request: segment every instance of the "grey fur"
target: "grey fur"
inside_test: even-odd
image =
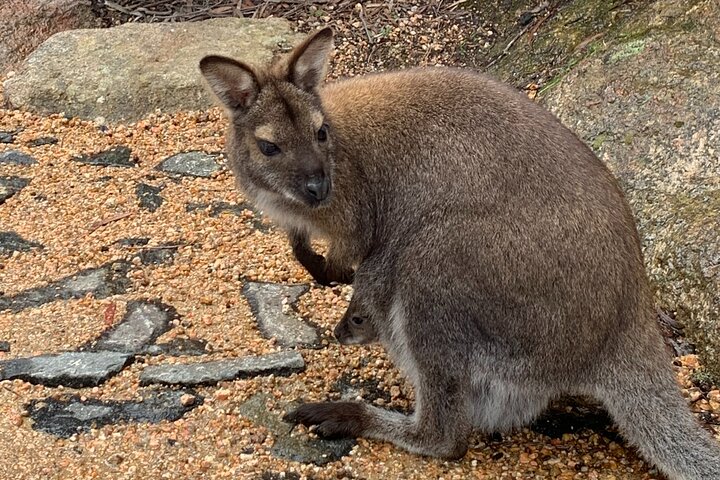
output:
[[[414,416],[405,416],[355,402],[305,404],[286,416],[289,421],[316,426],[319,434],[362,436],[390,441],[419,454],[455,458],[465,454],[468,434],[475,428],[490,431],[528,424],[553,398],[563,394],[588,394],[602,400],[628,440],[672,480],[720,479],[720,448],[693,418],[675,382],[668,355],[658,329],[633,217],[614,178],[600,160],[552,115],[511,88],[480,74],[460,69],[426,68],[370,75],[319,86],[332,42],[331,32],[325,28],[268,68],[255,69],[219,56],[204,59],[200,66],[214,92],[223,100],[231,120],[228,135],[229,162],[243,190],[288,231],[296,257],[320,283],[352,280],[354,267],[356,287],[372,291],[373,321],[380,341],[414,385],[417,399]],[[268,124],[281,154],[265,158],[258,149],[256,135]],[[319,177],[330,182],[329,196],[318,199],[308,195],[306,184]],[[326,259],[311,250],[310,237],[325,237],[330,243]],[[329,125],[327,140],[320,141],[319,120]]]

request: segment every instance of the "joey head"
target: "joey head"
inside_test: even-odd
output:
[[[363,307],[362,302],[369,299],[359,299],[357,292],[355,292],[346,311],[334,330],[334,335],[339,342],[346,345],[375,343],[373,342],[379,341],[377,331],[373,325],[373,321],[368,309]]]
[[[416,401],[413,415],[387,411],[363,402],[308,403],[287,414],[287,421],[315,426],[321,436],[359,436],[388,441],[417,454],[449,458],[463,457],[471,430],[494,432],[527,425],[555,398],[565,394],[590,396],[602,401],[627,440],[671,479],[720,479],[720,447],[695,420],[677,386],[656,320],[652,292],[647,280],[634,219],[615,178],[589,148],[550,113],[510,87],[469,69],[419,68],[361,76],[322,85],[332,45],[332,32],[325,28],[310,36],[287,55],[261,67],[218,56],[204,57],[199,68],[228,114],[227,152],[229,164],[246,196],[287,231],[295,255],[318,282],[353,281],[355,289],[370,288],[369,315],[375,336],[414,386]],[[326,238],[329,248],[325,258],[311,250],[311,238]]]

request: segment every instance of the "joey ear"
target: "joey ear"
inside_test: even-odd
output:
[[[294,49],[291,55],[289,63],[289,81],[299,88],[308,91],[314,90],[322,81],[325,77],[330,55],[333,49],[333,33],[331,28],[327,27],[315,33]]]
[[[230,58],[219,56],[206,56],[200,61],[199,66],[202,74],[212,91],[228,109],[244,111],[253,103],[259,91],[259,87],[256,75],[251,67]]]

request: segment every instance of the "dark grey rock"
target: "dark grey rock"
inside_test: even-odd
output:
[[[0,205],[2,205],[6,200],[19,192],[30,183],[30,180],[25,178],[14,176],[2,176],[0,179]]]
[[[29,415],[33,420],[33,429],[64,438],[107,425],[127,422],[154,423],[179,420],[184,414],[203,403],[203,397],[190,390],[179,390],[175,391],[149,391],[141,401],[102,401],[95,399],[82,400],[78,395],[61,400],[48,398],[31,401],[26,407]],[[191,395],[195,401],[190,403],[180,400],[185,395]]]
[[[159,194],[162,190],[162,187],[153,186],[143,183],[139,183],[136,188],[136,195],[140,203],[140,207],[153,212],[157,210],[162,204],[164,200]]]
[[[262,333],[268,338],[275,338],[280,345],[290,347],[301,346],[319,346],[319,336],[316,328],[310,325],[296,314],[291,312],[286,313],[287,307],[293,305],[301,295],[307,292],[309,288],[307,285],[286,285],[258,282],[246,282],[243,288],[243,293],[248,301]]]
[[[357,375],[357,371],[342,375],[333,385],[332,391],[340,393],[340,399],[351,401],[360,398],[369,403],[373,403],[380,398],[386,404],[391,402],[392,398],[389,391],[380,387],[380,381],[375,378],[361,378]],[[411,411],[402,411],[406,414],[411,414]]]
[[[81,298],[91,292],[96,298],[103,298],[125,292],[129,284],[127,273],[130,268],[130,263],[123,261],[119,261],[111,264],[107,264],[97,268],[83,270],[75,274],[50,283],[46,286],[34,288],[22,291],[12,296],[0,296],[0,311],[9,309],[12,313],[16,313],[30,307],[37,307],[56,300],[65,300],[73,298]]]
[[[143,265],[153,265],[168,264],[174,262],[174,257],[177,252],[178,246],[176,245],[160,245],[156,247],[149,247],[140,251],[139,256]]]
[[[276,471],[265,470],[261,475],[260,480],[301,480],[302,477],[299,473],[291,471],[275,472]]]
[[[126,247],[130,247],[143,246],[148,244],[150,239],[149,237],[127,237],[129,238],[118,239],[115,243],[121,246]]]
[[[274,412],[268,411],[266,404],[269,398],[266,394],[257,393],[238,407],[239,414],[268,429],[276,439],[270,453],[275,457],[288,460],[319,465],[324,465],[330,462],[335,461],[349,454],[352,448],[356,443],[355,439],[339,439],[335,440],[319,439],[310,439],[305,436],[291,436],[291,425],[282,421],[282,412]]]
[[[9,342],[7,341],[0,341],[0,352],[10,352],[11,348],[11,346]]]
[[[15,139],[15,137],[14,132],[6,131],[0,131],[0,143],[8,144],[9,143],[13,143]]]
[[[14,150],[4,152],[0,153],[0,165],[5,164],[10,164],[14,165],[27,166],[37,164],[37,160],[33,157],[22,152]]]
[[[23,239],[21,236],[14,232],[10,231],[0,232],[0,256],[4,255],[8,255],[15,251],[23,252],[28,251],[34,248],[44,248],[41,244]]]
[[[278,375],[287,375],[304,370],[305,365],[302,357],[297,351],[284,351],[265,355],[244,357],[232,359],[180,365],[159,365],[146,367],[140,375],[140,383],[144,385],[157,383],[188,386],[214,384],[221,381],[271,374]]]
[[[159,109],[164,112],[183,110],[203,110],[212,105],[211,95],[205,90],[198,66],[200,59],[208,54],[225,55],[254,64],[265,62],[278,52],[286,49],[301,36],[293,33],[289,22],[275,18],[258,20],[241,18],[219,18],[198,22],[149,23],[131,22],[113,28],[72,30],[53,35],[29,55],[18,74],[3,83],[6,101],[12,106],[46,114],[64,112],[69,116],[91,119],[101,116],[110,121],[126,120],[133,121]]]
[[[218,155],[205,153],[198,151],[190,151],[176,154],[163,160],[156,168],[161,171],[167,173],[185,176],[190,176],[208,178],[222,169],[221,165],[217,162]]]
[[[134,255],[140,259],[142,265],[159,265],[172,263],[178,248],[178,244],[163,244],[155,246],[151,246],[141,249]],[[114,244],[122,247],[139,247],[146,246],[149,242],[151,238],[145,237],[140,238],[124,238],[116,241]],[[103,246],[104,251],[109,250],[109,246]]]
[[[118,352],[67,352],[65,353],[0,361],[0,380],[20,379],[32,383],[55,387],[59,385],[76,388],[90,387],[99,385],[111,376],[118,373],[133,357],[129,354]]]
[[[92,345],[92,350],[113,351],[135,354],[141,352],[161,335],[171,329],[171,321],[178,316],[176,312],[172,307],[156,301],[130,301],[127,306],[126,314],[122,320]]]
[[[208,212],[211,217],[216,217],[224,213],[228,213],[245,219],[245,223],[262,232],[266,233],[270,231],[270,226],[262,220],[261,215],[250,205],[246,203],[235,204],[227,202],[220,201],[209,203],[190,203],[186,205],[186,212],[191,212],[204,211]],[[251,218],[247,218],[246,213],[249,210],[252,214]]]
[[[44,136],[46,137],[41,137],[28,141],[27,144],[28,147],[37,147],[47,145],[53,145],[58,143],[60,141],[56,137],[48,136]]]
[[[74,157],[73,160],[89,165],[115,167],[135,167],[136,163],[131,158],[131,149],[125,146],[118,146],[105,151],[91,154]]]

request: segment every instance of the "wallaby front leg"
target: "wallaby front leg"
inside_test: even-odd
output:
[[[317,283],[324,286],[329,286],[332,282],[343,283],[352,283],[353,279],[353,270],[349,268],[343,267],[337,263],[332,261],[332,255],[327,259],[313,250],[308,237],[302,233],[294,232],[289,235],[291,245],[294,255],[298,261],[310,274]]]
[[[391,442],[413,453],[450,459],[459,459],[465,455],[468,445],[468,437],[472,430],[469,403],[457,386],[446,389],[444,385],[436,385],[419,393],[415,414],[411,416],[384,410],[362,402],[334,402],[308,403],[285,415],[284,421],[309,426],[316,425],[315,432],[324,437],[362,437]]]

